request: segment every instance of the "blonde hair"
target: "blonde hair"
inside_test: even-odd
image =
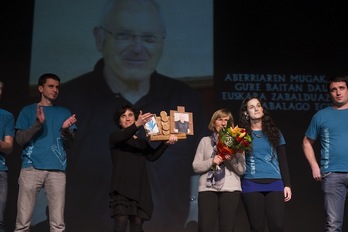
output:
[[[229,117],[232,123],[232,126],[234,126],[234,119],[231,112],[228,109],[224,108],[225,109],[220,109],[214,112],[211,118],[210,122],[208,126],[208,129],[211,131],[215,131],[214,128],[214,124],[217,119],[225,117]]]

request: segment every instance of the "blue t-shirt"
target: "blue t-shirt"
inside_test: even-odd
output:
[[[315,140],[320,136],[321,146],[321,161],[320,161],[322,173],[329,172],[348,172],[348,109],[338,110],[330,106],[319,111],[314,115],[305,134],[309,139]]]
[[[5,136],[10,136],[14,137],[15,133],[14,128],[14,122],[15,122],[13,114],[5,110],[1,109],[0,110],[0,139],[3,140]],[[5,160],[5,153],[4,155],[1,151],[0,154],[0,171],[8,170]]]
[[[261,133],[263,131],[253,131],[252,135],[252,145],[253,149],[249,152],[246,153],[246,170],[243,178],[248,179],[273,178],[274,179],[282,179],[279,166],[277,152],[271,145],[267,137]],[[279,145],[284,145],[285,141],[283,136],[280,131],[280,140]]]
[[[43,106],[43,109],[45,117],[45,121],[42,128],[38,131],[30,142],[24,146],[22,154],[22,168],[33,166],[35,169],[48,170],[56,170],[65,171],[67,158],[66,157],[66,153],[63,146],[61,135],[61,128],[65,120],[69,118],[71,114],[69,110],[63,107],[57,106]],[[32,104],[24,107],[21,111],[17,120],[15,128],[18,130],[25,130],[31,127],[34,123],[36,119],[36,114],[37,104]],[[76,129],[76,125],[72,125],[69,129]]]

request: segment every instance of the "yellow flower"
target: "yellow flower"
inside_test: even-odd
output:
[[[232,128],[231,129],[232,134],[236,134],[240,133],[240,128],[237,126],[239,125],[235,126],[236,127]]]

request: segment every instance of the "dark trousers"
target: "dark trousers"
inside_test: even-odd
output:
[[[241,199],[240,192],[221,192],[206,191],[202,192],[199,192],[198,199],[198,232],[212,232],[216,231],[223,232],[229,232],[233,231],[235,226],[236,220],[236,213]]]
[[[280,232],[284,231],[284,218],[285,212],[284,193],[279,191],[277,192],[262,192],[242,193],[242,200],[248,216],[250,227],[251,232],[265,232],[265,220],[267,220],[269,229],[270,232]]]
[[[5,230],[4,220],[6,204],[7,196],[8,185],[7,182],[7,172],[5,171],[0,171],[0,232],[4,232]]]

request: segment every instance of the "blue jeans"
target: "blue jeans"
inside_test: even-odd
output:
[[[56,171],[38,170],[31,167],[29,168],[21,168],[18,184],[19,182],[19,188],[17,206],[17,215],[15,232],[28,232],[30,227],[32,216],[38,193],[44,186],[48,204],[49,214],[50,232],[64,232],[65,230],[64,214],[65,196],[66,177],[64,172]]]
[[[7,182],[7,172],[5,171],[0,171],[0,232],[5,232],[4,219],[6,205],[7,195],[7,191],[8,187]]]
[[[342,231],[343,220],[344,216],[344,212],[346,196],[348,191],[348,173],[338,173],[332,172],[330,173],[324,173],[322,180],[322,189],[324,196],[324,206],[326,222],[325,225],[325,232],[333,232]]]

